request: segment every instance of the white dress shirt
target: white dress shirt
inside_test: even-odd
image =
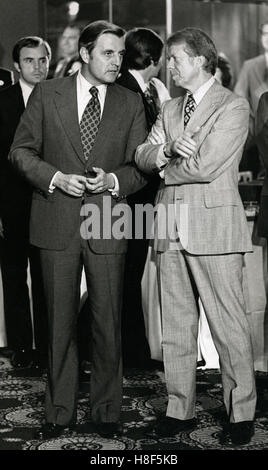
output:
[[[149,88],[150,83],[152,83],[155,87],[157,91],[158,97],[160,104],[161,104],[165,101],[170,99],[171,98],[169,93],[166,87],[163,82],[155,77],[151,78],[149,82],[145,82],[141,74],[138,70],[130,69],[129,68],[129,72],[136,80],[143,93],[147,93],[146,92]]]
[[[93,85],[88,82],[80,72],[79,72],[77,76],[77,93],[78,115],[78,119],[80,123],[83,113],[88,103],[92,96],[90,92],[90,89]],[[98,98],[100,103],[101,113],[101,117],[102,117],[104,106],[107,89],[107,85],[103,84],[95,87],[98,91]]]
[[[92,96],[90,90],[93,85],[88,82],[79,70],[77,77],[76,83],[77,95],[78,119],[80,124],[84,112],[87,105]],[[102,117],[105,101],[107,89],[107,85],[103,84],[96,86],[98,91],[98,98],[100,103],[101,113],[101,117]],[[108,189],[113,195],[118,196],[119,192],[119,184],[118,179],[114,173],[110,173],[113,177],[114,181],[114,189]],[[55,178],[58,172],[56,172],[53,177],[50,183],[49,188],[50,193],[54,191],[55,187],[53,183]]]
[[[28,100],[32,91],[33,91],[33,87],[32,87],[25,82],[21,77],[19,80],[19,83],[22,91],[23,99],[25,107],[26,107]]]
[[[145,93],[148,88],[149,83],[146,83],[143,78],[139,71],[134,69],[128,69],[129,73],[135,78],[139,85],[143,93]]]

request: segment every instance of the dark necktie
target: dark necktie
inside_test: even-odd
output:
[[[84,153],[85,160],[87,161],[89,157],[97,134],[100,121],[100,117],[101,111],[100,105],[98,97],[98,92],[97,88],[93,86],[90,90],[92,97],[89,101],[85,109],[80,122],[80,130],[82,145]]]
[[[144,95],[147,103],[147,107],[146,109],[147,113],[147,117],[149,121],[149,127],[151,128],[154,123],[155,123],[159,110],[160,106],[159,105],[159,100],[157,90],[153,83],[149,82],[149,87],[145,90]]]
[[[192,94],[188,94],[188,95],[184,110],[184,126],[185,128],[192,115],[196,107],[196,103],[194,99]]]

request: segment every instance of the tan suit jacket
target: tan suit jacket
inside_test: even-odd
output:
[[[187,130],[194,131],[199,125],[200,129],[194,137],[197,143],[197,151],[190,159],[180,158],[170,159],[164,170],[164,177],[155,200],[157,204],[162,203],[166,208],[170,204],[176,205],[176,223],[181,244],[189,253],[199,255],[247,252],[252,250],[251,240],[241,199],[238,190],[238,167],[241,157],[248,130],[249,110],[248,104],[245,99],[241,98],[215,82],[208,91],[196,109],[188,123]],[[156,162],[163,153],[164,144],[175,139],[181,135],[184,129],[183,114],[184,98],[180,97],[165,102],[157,121],[144,144],[139,145],[136,154],[136,161],[139,168],[148,173],[160,170]],[[169,237],[159,239],[158,234],[166,220],[164,214],[160,210],[156,218],[155,248],[159,251],[166,251],[170,246]]]

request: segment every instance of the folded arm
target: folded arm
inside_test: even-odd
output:
[[[200,128],[200,135],[195,136],[193,132],[191,139],[191,145],[189,144],[187,149],[188,155],[185,157],[180,149],[168,159],[164,162],[163,155],[165,148],[167,137],[164,121],[162,117],[159,120],[156,127],[154,127],[146,142],[137,149],[136,160],[139,167],[144,171],[150,172],[161,171],[161,159],[164,169],[164,177],[166,185],[180,184],[200,182],[209,182],[218,177],[233,161],[237,157],[237,153],[244,144],[248,133],[249,109],[247,103],[244,99],[237,98],[223,108],[207,135],[202,135],[203,130]],[[192,142],[193,140],[196,144],[195,150]]]
[[[244,145],[248,133],[249,117],[249,109],[245,100],[238,98],[227,105],[220,113],[209,132],[201,141],[195,154],[188,159],[172,160],[169,166],[164,171],[165,185],[193,183],[211,182],[223,173],[233,162],[235,158],[241,158],[243,145]]]

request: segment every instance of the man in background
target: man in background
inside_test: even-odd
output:
[[[126,51],[124,57],[120,77],[116,80],[119,84],[135,92],[139,93],[142,98],[145,111],[148,133],[155,122],[162,103],[170,98],[169,92],[161,80],[157,79],[162,65],[163,41],[160,36],[150,29],[146,28],[135,28],[127,32],[125,42]],[[148,240],[133,238],[129,241],[126,262],[123,304],[122,330],[123,350],[123,357],[125,366],[133,366],[145,369],[158,366],[157,362],[151,361],[149,347],[146,339],[142,307],[141,292],[141,283],[148,247]],[[135,204],[153,203],[159,183],[159,175],[150,178],[146,187],[127,198],[132,210],[135,215]],[[135,230],[135,220],[133,216],[133,234]]]
[[[29,225],[32,189],[29,183],[16,173],[8,160],[9,151],[18,125],[33,89],[36,84],[46,79],[51,55],[49,44],[40,37],[28,36],[18,40],[13,49],[13,59],[15,68],[19,74],[19,82],[0,93],[0,217],[2,221],[2,230],[3,234],[1,256],[1,263],[4,299],[4,306],[7,342],[7,347],[13,351],[11,362],[14,367],[25,367],[31,365],[44,368],[47,352],[47,321],[38,250],[29,244]],[[30,264],[32,301],[33,307],[33,328],[32,328],[29,292],[27,282],[27,272],[28,260]],[[33,352],[33,337],[36,348]]]
[[[264,52],[261,54],[245,61],[239,74],[236,84],[234,88],[234,92],[247,99],[250,107],[249,132],[244,152],[240,166],[240,171],[252,170],[254,177],[256,177],[261,168],[258,150],[255,138],[255,121],[258,104],[260,98],[263,93],[268,90],[268,22],[264,22],[260,27],[261,42]]]
[[[80,30],[79,26],[74,24],[69,24],[64,30],[59,40],[59,52],[60,58],[56,63],[52,64],[50,69],[49,76],[51,78],[58,78],[72,75],[73,74],[80,69],[82,64],[80,58],[78,48],[78,43],[80,34]]]

